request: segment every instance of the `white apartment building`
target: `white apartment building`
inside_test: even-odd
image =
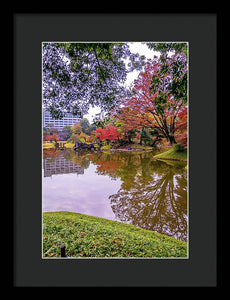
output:
[[[48,125],[52,125],[52,127],[54,127],[60,130],[64,128],[63,127],[67,125],[71,126],[75,123],[79,122],[80,120],[80,118],[72,115],[73,114],[68,113],[62,118],[64,119],[53,119],[50,113],[44,109],[43,110],[43,128],[47,126]]]

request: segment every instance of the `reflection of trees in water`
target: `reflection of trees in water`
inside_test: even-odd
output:
[[[69,160],[85,169],[89,168],[91,161],[97,168],[96,172],[100,175],[106,175],[115,180],[119,177],[122,182],[120,190],[114,195],[110,196],[112,210],[118,219],[124,222],[131,223],[137,226],[147,229],[170,235],[182,240],[186,240],[187,232],[187,174],[184,168],[186,163],[181,165],[176,162],[163,162],[153,159],[153,153],[110,153],[83,151],[67,151],[63,152],[65,159]],[[54,159],[57,155],[56,151],[53,155]],[[50,153],[46,154],[50,157]]]
[[[81,151],[65,150],[64,152],[64,156],[66,160],[70,160],[75,164],[77,164],[83,168],[86,169],[89,167],[91,160],[91,156],[95,155],[89,152],[91,151]]]
[[[153,159],[153,153],[108,153],[99,152],[95,153],[80,152],[70,157],[75,163],[79,163],[82,167],[87,168],[91,162],[97,166],[97,173],[100,175],[106,175],[113,179],[119,178],[122,182],[120,190],[114,195],[110,195],[111,205],[114,213],[119,220],[147,229],[170,235],[182,240],[186,240],[187,236],[187,174],[184,168],[185,164],[180,165],[178,162],[173,162],[167,163]]]
[[[97,173],[100,175],[108,175],[112,179],[120,178],[123,186],[127,189],[131,187],[140,168],[142,159],[147,155],[149,156],[148,161],[150,157],[148,153],[139,154],[135,154],[123,152],[118,153],[102,153],[98,156],[96,156],[91,160],[97,167]]]
[[[186,240],[187,232],[187,175],[183,168],[172,167],[162,162],[152,162],[147,164],[146,160],[144,164],[142,161],[142,172],[138,174],[129,189],[126,189],[125,185],[123,184],[121,189],[114,195],[110,195],[111,204],[113,211],[119,220],[147,229],[170,235],[182,240]]]
[[[46,159],[47,158],[55,160],[56,157],[57,159],[59,152],[56,148],[55,150],[53,149],[43,149],[43,159]]]

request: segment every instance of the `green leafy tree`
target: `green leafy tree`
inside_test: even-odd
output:
[[[65,140],[69,139],[70,135],[71,137],[72,132],[71,127],[68,125],[66,125],[66,127],[65,125],[61,131],[59,131],[58,135],[59,133],[60,140]]]
[[[132,139],[135,138],[138,131],[139,130],[133,129],[131,129],[131,130],[127,132],[127,136],[129,143],[132,143]]]
[[[65,112],[69,112],[75,115],[81,116],[88,112],[89,106],[99,106],[104,111],[110,110],[116,103],[116,98],[126,93],[125,89],[122,85],[125,81],[128,72],[136,69],[140,69],[144,63],[143,56],[131,53],[127,44],[128,43],[43,43],[43,103],[47,110],[49,110],[53,118],[63,118]],[[129,59],[128,68],[126,66],[125,59]]]
[[[83,133],[86,133],[87,135],[87,129],[89,128],[90,124],[87,118],[84,118],[80,120],[80,124],[82,128]]]
[[[149,134],[147,129],[143,128],[141,132],[141,136],[140,143],[141,145],[143,141],[145,145],[149,144],[151,140],[151,138],[150,134]]]
[[[158,110],[165,102],[165,92],[167,89],[167,93],[172,95],[174,99],[178,101],[181,100],[185,103],[187,103],[187,84],[188,68],[187,64],[188,50],[188,43],[147,43],[148,47],[157,51],[160,51],[161,53],[160,59],[161,65],[158,72],[154,73],[152,77],[152,81],[150,86],[150,90],[151,94],[159,93],[155,102],[159,101]]]
[[[162,43],[146,43],[149,48],[154,50],[156,51],[160,51],[161,53],[172,52],[180,53],[183,52],[187,57],[188,53],[188,44],[183,42],[179,43],[175,42],[169,42],[165,43],[161,42]]]

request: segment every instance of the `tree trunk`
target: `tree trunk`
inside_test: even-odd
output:
[[[169,141],[172,147],[176,142],[174,135],[170,134],[169,137]]]

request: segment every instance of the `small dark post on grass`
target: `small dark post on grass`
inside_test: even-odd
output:
[[[65,257],[65,246],[63,243],[60,247],[61,251],[61,257]]]

